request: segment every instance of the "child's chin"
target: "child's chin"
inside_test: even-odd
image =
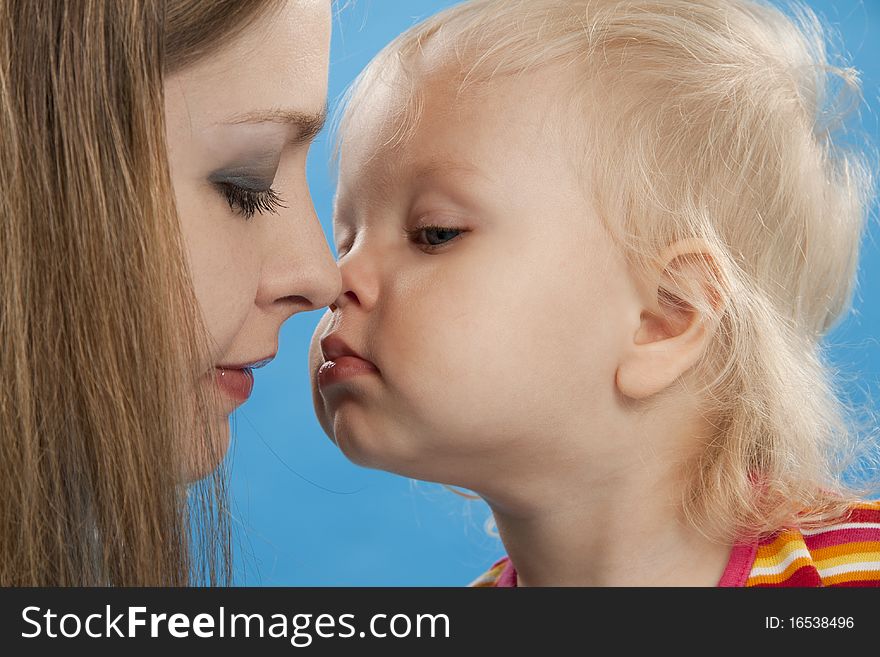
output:
[[[400,474],[399,469],[395,464],[395,460],[389,449],[388,441],[350,431],[347,427],[341,427],[339,422],[334,422],[333,430],[327,434],[348,460],[357,465],[362,467],[392,472]]]
[[[426,460],[410,453],[402,454],[394,449],[391,440],[374,437],[367,439],[362,436],[358,437],[346,432],[337,432],[329,437],[348,460],[358,466],[371,469],[384,471],[405,477],[441,483],[442,476],[439,480]]]
[[[357,465],[363,467],[375,469],[384,469],[380,464],[381,460],[376,457],[375,450],[365,448],[365,446],[346,432],[334,431],[327,433],[330,438],[348,460]]]

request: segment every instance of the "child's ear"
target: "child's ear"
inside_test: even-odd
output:
[[[717,266],[711,250],[705,242],[693,239],[677,242],[666,249],[661,259],[663,265],[646,287],[645,303],[640,316],[640,323],[625,351],[617,370],[616,383],[619,391],[629,398],[644,399],[664,390],[698,362],[714,335],[724,306]]]

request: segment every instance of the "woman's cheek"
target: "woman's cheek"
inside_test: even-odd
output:
[[[195,290],[209,334],[221,354],[234,342],[237,335],[241,332],[254,305],[258,286],[259,267],[244,258],[232,258],[224,267],[219,258],[205,262],[201,270],[193,272]],[[230,251],[217,251],[221,253]]]
[[[256,297],[260,271],[259,254],[254,239],[258,236],[252,225],[239,216],[231,213],[227,205],[221,202],[215,192],[192,180],[185,179],[174,186],[182,233],[196,298],[201,308],[206,327],[220,355],[229,346],[244,323]]]

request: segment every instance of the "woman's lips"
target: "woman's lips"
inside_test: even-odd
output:
[[[239,404],[245,402],[249,397],[252,391],[254,382],[253,374],[251,368],[227,368],[217,367],[215,370],[215,380],[218,386],[226,395]]]
[[[214,380],[219,389],[237,405],[244,403],[249,397],[253,389],[254,381],[253,370],[264,366],[274,359],[275,354],[273,353],[257,360],[232,364],[221,364],[214,367]]]
[[[378,368],[371,362],[353,355],[344,355],[323,363],[320,367],[317,374],[318,385],[321,389],[337,384],[342,383],[360,375],[374,373],[378,373]]]

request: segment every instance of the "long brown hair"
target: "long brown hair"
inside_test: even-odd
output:
[[[186,487],[180,476],[191,450],[216,450],[216,419],[210,417],[206,388],[196,384],[204,370],[207,336],[189,276],[168,169],[165,143],[163,76],[206,56],[278,2],[167,0],[77,0],[0,0],[0,315],[0,583],[4,585],[166,585],[230,583],[230,535],[226,509],[226,476],[221,468],[193,486]]]

